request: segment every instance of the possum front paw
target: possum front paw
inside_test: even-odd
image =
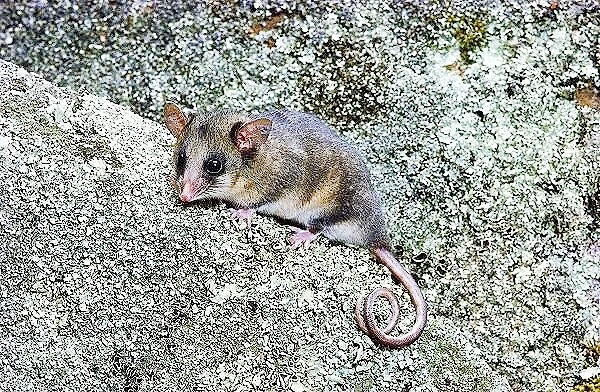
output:
[[[291,236],[290,241],[292,248],[297,248],[301,246],[308,248],[310,244],[318,235],[313,233],[309,231],[298,228],[292,227],[292,229],[295,233]]]
[[[231,209],[231,214],[232,218],[236,219],[240,222],[245,222],[247,226],[247,228],[250,228],[252,218],[254,215],[256,210],[254,209]]]

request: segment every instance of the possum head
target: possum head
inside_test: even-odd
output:
[[[230,200],[234,197],[231,193],[237,179],[242,171],[246,170],[263,143],[267,140],[272,125],[271,120],[264,118],[253,119],[242,113],[230,111],[221,111],[203,115],[187,115],[174,104],[166,103],[164,109],[164,120],[167,127],[177,139],[173,162],[176,170],[176,185],[179,191],[181,200],[186,203],[206,199]]]

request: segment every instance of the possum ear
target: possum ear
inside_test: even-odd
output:
[[[243,124],[236,123],[232,129],[232,133],[233,141],[238,150],[245,157],[252,157],[256,152],[259,146],[263,144],[268,138],[272,125],[272,121],[266,118],[258,118],[260,119],[251,120]]]
[[[183,137],[184,129],[188,122],[188,120],[186,116],[181,110],[178,106],[168,101],[164,106],[164,121],[167,127],[173,135],[179,140]]]

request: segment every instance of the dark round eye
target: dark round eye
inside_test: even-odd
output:
[[[177,171],[179,174],[183,173],[186,164],[187,158],[185,151],[183,149],[179,151],[177,158],[176,167]]]
[[[203,170],[206,172],[211,175],[218,175],[222,173],[223,171],[223,164],[221,160],[215,157],[213,157],[205,160],[203,166]]]

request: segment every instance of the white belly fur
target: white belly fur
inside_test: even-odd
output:
[[[364,240],[365,236],[364,228],[360,226],[354,221],[343,221],[327,227],[323,230],[323,234],[327,237],[334,240],[347,244],[351,244],[360,245],[364,244]]]
[[[306,227],[310,221],[316,218],[322,217],[324,212],[323,208],[307,205],[300,205],[299,199],[291,197],[285,197],[274,202],[265,204],[260,206],[257,211],[264,214],[279,217],[284,219],[296,221]],[[324,228],[322,234],[328,238],[348,244],[363,244],[365,235],[364,229],[354,221],[344,221]]]
[[[264,214],[279,217],[284,219],[296,221],[305,226],[313,219],[317,218],[323,215],[323,208],[309,205],[301,205],[297,197],[284,197],[274,202],[265,204],[258,207],[257,211]]]

